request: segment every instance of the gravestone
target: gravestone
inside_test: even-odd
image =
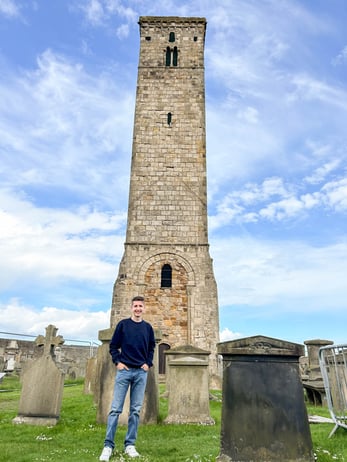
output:
[[[93,395],[95,391],[96,370],[97,366],[97,359],[96,357],[92,357],[87,360],[85,375],[84,388],[84,393]]]
[[[140,418],[140,422],[148,424],[154,424],[158,423],[159,411],[159,374],[158,376],[159,368],[159,356],[158,345],[162,339],[162,333],[160,329],[154,329],[155,338],[156,346],[153,358],[153,365],[148,372],[144,401],[141,409]],[[125,409],[129,409],[130,403],[130,397],[128,392],[128,395],[125,406]],[[125,417],[128,418],[128,413]]]
[[[218,344],[218,351],[223,357],[223,395],[220,454],[216,461],[223,462],[314,462],[314,457],[310,432],[299,368],[299,357],[304,354],[304,346],[264,336],[256,336]]]
[[[96,419],[97,423],[102,423],[106,424],[109,411],[110,411],[112,400],[114,387],[115,369],[109,350],[110,341],[111,341],[114,330],[114,328],[99,330],[98,338],[102,343],[102,345],[98,347],[96,358],[96,373],[94,397],[94,401],[97,407],[97,412]]]
[[[207,425],[215,424],[210,415],[209,402],[209,358],[210,352],[190,345],[184,345],[165,351],[167,364],[168,415],[165,420],[165,423],[175,423],[179,424],[196,423]]]
[[[6,361],[5,365],[4,370],[8,372],[13,372],[16,368],[16,358],[18,354],[19,350],[18,344],[16,340],[9,340],[9,341],[6,347],[5,353],[6,357]]]
[[[312,340],[308,340],[303,343],[306,345],[307,351],[308,366],[307,373],[307,377],[303,378],[303,385],[306,391],[307,396],[308,400],[311,404],[318,405],[326,405],[326,398],[325,391],[322,374],[320,369],[319,360],[319,352],[320,348],[325,346],[332,345],[334,341],[318,339],[314,339]]]
[[[13,423],[20,424],[24,423],[34,425],[55,425],[59,419],[62,400],[65,373],[58,368],[55,362],[55,355],[54,351],[56,347],[64,343],[63,337],[55,335],[58,330],[54,325],[49,325],[46,329],[46,336],[39,335],[34,342],[39,346],[43,347],[43,352],[42,356],[34,360],[27,365],[22,375],[22,388],[18,413],[17,417],[13,419]]]

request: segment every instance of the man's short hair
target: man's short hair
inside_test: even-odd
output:
[[[132,303],[136,301],[140,301],[144,302],[144,297],[142,296],[136,296],[132,298]]]

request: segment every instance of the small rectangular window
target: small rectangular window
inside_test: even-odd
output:
[[[161,271],[161,288],[171,288],[172,286],[172,267],[168,264],[164,264]]]

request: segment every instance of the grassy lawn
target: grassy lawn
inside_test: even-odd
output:
[[[39,461],[82,462],[97,461],[101,451],[105,434],[105,425],[99,425],[95,423],[96,410],[92,396],[83,394],[83,381],[78,381],[65,384],[61,417],[58,424],[53,427],[21,425],[13,425],[12,420],[17,414],[20,391],[18,378],[6,376],[0,386],[0,461],[30,462]],[[213,462],[219,453],[220,436],[221,393],[217,390],[213,393],[217,399],[210,402],[211,415],[217,423],[212,426],[190,425],[140,425],[137,448],[143,456],[137,460],[145,462]],[[314,449],[318,462],[347,462],[347,431],[339,428],[332,438],[327,438],[334,425],[325,423],[310,425]],[[328,409],[320,407],[308,407],[308,413],[329,417]],[[120,426],[115,444],[122,449],[126,428]],[[160,421],[164,419],[167,413],[167,399],[160,398]],[[130,461],[121,451],[116,451],[111,461]]]

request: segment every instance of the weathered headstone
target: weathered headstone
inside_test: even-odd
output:
[[[168,401],[168,415],[165,420],[165,423],[176,423],[180,424],[191,423],[198,423],[207,425],[214,424],[214,420],[210,417],[209,400],[209,373],[208,369],[210,352],[190,345],[184,345],[166,351],[168,372],[167,377]]]
[[[97,364],[96,367],[96,377],[95,384],[94,401],[97,406],[97,412],[96,419],[97,423],[107,423],[107,417],[111,407],[114,385],[115,369],[115,365],[113,364],[109,349],[110,342],[115,328],[109,328],[98,331],[98,338],[102,343],[102,345],[98,347],[96,359]]]
[[[95,391],[96,370],[97,366],[97,358],[96,357],[92,357],[87,360],[86,368],[84,386],[84,393],[93,395]]]
[[[5,371],[10,372],[14,371],[16,368],[16,358],[18,354],[19,350],[18,344],[16,340],[9,340],[8,344],[7,344],[5,352],[6,356],[6,361],[4,369]]]
[[[140,415],[140,422],[147,424],[155,424],[158,422],[159,412],[159,374],[158,376],[159,368],[159,355],[158,346],[155,349],[153,360],[153,367],[148,371],[148,375],[147,380],[144,400]],[[157,346],[159,344],[162,338],[162,334],[160,329],[154,329],[155,339]],[[130,403],[130,397],[128,392],[128,401],[126,401],[126,409],[129,409]],[[128,413],[126,417],[128,420]]]
[[[322,374],[320,369],[319,360],[319,352],[320,348],[325,346],[332,345],[334,341],[318,339],[314,339],[312,340],[308,340],[303,343],[306,345],[307,351],[307,361],[308,359],[307,377],[303,378],[303,384],[306,391],[307,397],[310,403],[315,405],[319,405],[326,404],[326,398],[325,391]]]
[[[310,432],[299,368],[299,357],[304,354],[304,346],[264,336],[256,336],[218,344],[218,351],[223,357],[223,395],[220,456],[216,459],[220,462],[314,462],[314,457]]]
[[[18,414],[12,423],[24,423],[34,425],[55,425],[59,419],[62,400],[64,381],[64,373],[57,366],[54,359],[55,356],[54,351],[55,347],[64,343],[63,336],[56,336],[58,328],[50,324],[46,329],[46,336],[39,335],[35,341],[38,346],[43,346],[44,349],[41,357],[30,362],[23,372],[22,381],[22,388]]]

